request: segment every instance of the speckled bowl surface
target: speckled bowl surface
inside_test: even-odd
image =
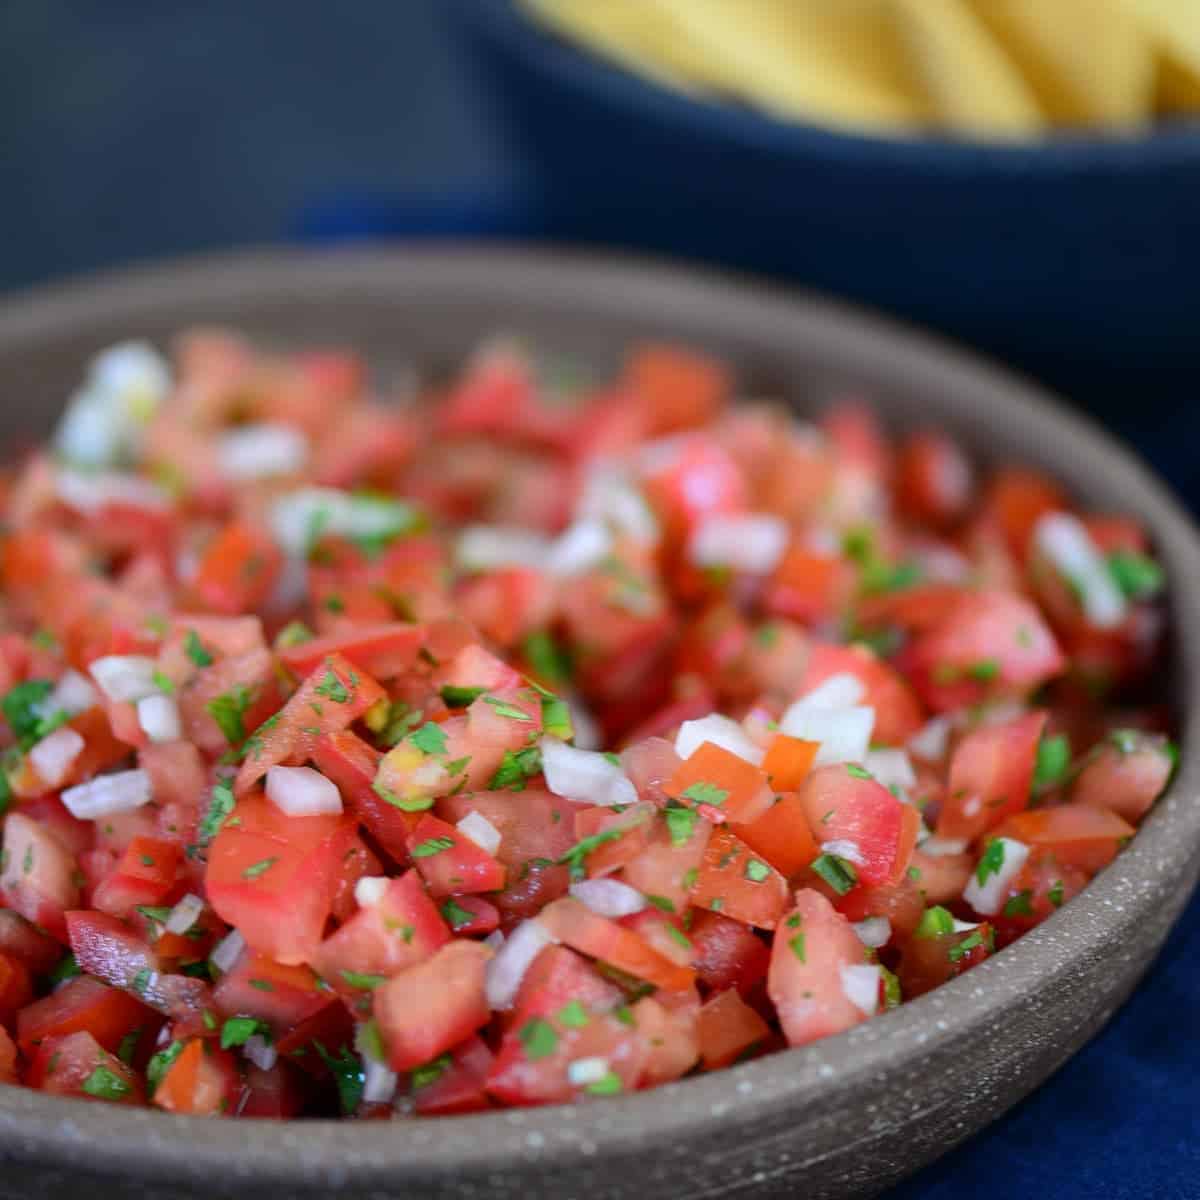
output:
[[[162,342],[183,325],[224,322],[275,344],[348,343],[383,368],[447,366],[485,334],[504,329],[600,362],[612,361],[628,340],[649,335],[689,339],[730,358],[751,393],[784,395],[801,410],[840,388],[870,396],[896,428],[931,422],[946,426],[985,458],[1019,458],[1053,471],[1088,505],[1131,512],[1147,523],[1170,576],[1171,691],[1182,715],[1182,758],[1176,778],[1127,851],[1080,896],[1034,932],[949,985],[834,1039],[634,1096],[577,1106],[392,1123],[206,1121],[53,1098],[22,1089],[0,1087],[0,1195],[26,1198],[94,1194],[154,1200],[202,1197],[274,1200],[307,1195],[521,1199],[533,1196],[683,1200],[692,1197],[802,1195],[808,1200],[871,1195],[949,1149],[1031,1091],[1098,1030],[1137,983],[1185,902],[1200,870],[1200,734],[1194,704],[1200,685],[1200,611],[1184,602],[1200,591],[1200,548],[1188,519],[1140,464],[1101,433],[1027,384],[935,341],[820,300],[674,268],[555,252],[424,247],[336,254],[264,253],[154,268],[18,297],[0,309],[0,437],[11,447],[44,434],[91,353],[118,339],[141,335]]]

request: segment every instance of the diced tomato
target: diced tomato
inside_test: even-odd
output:
[[[1026,468],[1006,467],[994,473],[985,488],[983,501],[985,513],[999,525],[1013,554],[1020,560],[1024,559],[1034,527],[1041,516],[1067,507],[1065,496],[1059,486],[1043,474]]]
[[[236,779],[235,792],[243,797],[273,765],[303,760],[311,754],[312,745],[323,735],[345,729],[386,695],[378,683],[337,654],[330,654],[323,659],[279,712],[254,732],[248,752]]]
[[[355,629],[342,633],[304,641],[280,651],[279,658],[297,677],[303,678],[312,674],[329,655],[336,654],[375,679],[388,679],[403,674],[413,666],[425,640],[425,630],[422,625],[391,623],[383,625]]]
[[[864,963],[863,945],[845,917],[835,911],[824,896],[808,888],[796,892],[794,907],[781,919],[772,948],[767,984],[768,992],[789,1044],[796,1047],[846,1030],[866,1020],[866,1014],[846,995],[841,974],[843,969]]]
[[[215,1009],[224,1016],[252,1016],[266,1024],[273,1038],[278,1039],[337,1000],[331,992],[321,986],[314,972],[307,966],[281,964],[264,955],[245,951],[215,986],[212,996]]]
[[[235,615],[249,612],[263,603],[274,587],[283,564],[283,557],[270,534],[245,522],[232,521],[210,543],[200,561],[192,586],[202,606],[210,611],[226,615]]]
[[[626,360],[623,378],[644,406],[650,434],[667,433],[707,424],[718,416],[729,395],[731,382],[727,369],[718,361],[695,351],[672,345],[651,343],[635,348]]]
[[[427,894],[417,871],[409,871],[400,877],[389,880],[382,896],[376,903],[361,909],[320,945],[313,959],[314,966],[324,979],[344,994],[352,995],[358,989],[347,979],[348,975],[394,975],[399,971],[427,960],[451,938],[451,932],[437,907]]]
[[[731,822],[750,823],[762,816],[772,804],[772,794],[762,771],[751,763],[722,747],[710,742],[704,742],[679,767],[663,788],[667,795],[693,807],[704,805],[718,810],[718,815]]]
[[[81,1031],[44,1041],[33,1056],[26,1079],[27,1085],[52,1094],[139,1106],[144,1100],[142,1085],[136,1073],[118,1058],[101,1047],[89,1033]]]
[[[210,1040],[195,1038],[189,1040],[159,1081],[153,1096],[153,1105],[178,1114],[201,1116],[210,1116],[231,1111],[237,1102],[240,1086],[235,1060],[229,1051],[221,1050]]]
[[[693,960],[700,982],[713,993],[734,988],[746,996],[766,975],[771,952],[766,942],[757,936],[744,924],[716,912],[696,910],[688,935],[693,945]]]
[[[44,1041],[82,1031],[88,1032],[105,1050],[116,1052],[125,1036],[137,1028],[157,1028],[162,1020],[129,994],[90,976],[84,975],[67,981],[55,991],[23,1008],[17,1015],[17,1036],[22,1052],[28,1057]]]
[[[639,1087],[651,1087],[680,1078],[694,1066],[700,1057],[699,998],[694,991],[643,997],[631,1007],[636,1029],[647,1049]]]
[[[915,880],[908,873],[897,882],[873,886],[863,885],[853,888],[844,896],[832,895],[828,896],[836,909],[854,923],[870,917],[882,917],[887,919],[893,931],[903,934],[911,933],[920,922],[925,906],[923,895],[923,880]]]
[[[138,765],[149,775],[157,813],[157,832],[159,837],[172,839],[186,846],[195,842],[208,776],[202,757],[194,745],[184,740],[168,743],[147,745],[138,752]]]
[[[763,770],[774,792],[793,792],[801,786],[811,770],[813,762],[819,749],[819,743],[807,741],[777,732],[767,748],[763,763]]]
[[[920,823],[919,814],[914,807],[900,801],[861,768],[839,765],[821,768],[812,774],[798,796],[815,838],[825,847],[833,843],[846,847],[847,853],[831,852],[851,862],[860,880],[868,884],[894,883],[903,877],[910,861]]]
[[[1165,737],[1121,729],[1109,735],[1108,739],[1094,750],[1072,782],[1070,796],[1073,802],[1109,810],[1133,823],[1140,820],[1165,788],[1174,769],[1174,757],[1171,745]]]
[[[481,1111],[491,1107],[486,1092],[486,1082],[494,1061],[494,1055],[480,1037],[474,1036],[419,1070],[410,1077],[412,1100],[416,1112],[423,1116],[447,1115]]]
[[[582,865],[587,875],[594,878],[614,873],[638,858],[649,845],[658,811],[648,802],[639,801],[628,809],[618,812],[606,807],[593,807],[580,810],[575,814],[574,829],[580,844],[586,844],[591,847],[584,859]]]
[[[760,1015],[743,1000],[736,989],[731,988],[714,994],[699,1010],[699,1036],[700,1050],[705,1068],[711,1070],[729,1065],[769,1035],[769,1027]]]
[[[267,1071],[252,1063],[244,1064],[240,1091],[232,1112],[239,1117],[273,1119],[287,1119],[301,1115],[307,1100],[307,1089],[303,1082],[303,1076],[298,1075],[286,1060],[280,1060]]]
[[[1118,851],[1134,834],[1135,829],[1115,813],[1088,805],[1074,803],[1018,813],[1006,819],[996,830],[998,836],[1009,837],[1051,852],[1065,865],[1075,866],[1089,873],[1095,873],[1110,863]]]
[[[73,855],[47,828],[20,811],[9,813],[4,820],[4,844],[3,863],[0,869],[0,891],[5,903],[34,924],[40,926],[61,940],[65,940],[64,912],[78,902],[78,886],[75,879],[76,864]]]
[[[7,1031],[0,1029],[0,1082],[14,1085],[18,1083],[18,1056],[17,1049]]]
[[[488,1021],[489,1011],[484,988],[485,967],[493,952],[481,943],[457,939],[440,948],[428,961],[404,969],[374,992],[374,1010],[393,1071],[407,1071],[426,1063],[468,1038]]]
[[[33,998],[33,986],[29,970],[21,960],[11,955],[0,953],[0,1023],[11,1028],[17,1010],[29,1005]]]
[[[808,823],[803,804],[798,793],[791,791],[777,797],[775,803],[762,815],[750,824],[735,826],[734,831],[745,843],[785,877],[792,877],[814,860],[820,852]],[[765,765],[769,772],[769,754]]]
[[[408,837],[408,852],[433,897],[442,897],[454,894],[488,893],[502,890],[505,883],[505,869],[503,865],[455,827],[426,813]]]
[[[706,908],[747,924],[772,930],[787,907],[787,882],[777,870],[726,829],[719,827],[714,829],[705,849],[704,857],[692,896],[692,903],[699,908]]]
[[[500,914],[496,906],[479,896],[463,895],[452,897],[441,905],[440,911],[456,936],[485,936],[496,930],[500,923]]]
[[[937,831],[940,837],[972,841],[1000,823],[1004,818],[1028,807],[1039,742],[1046,723],[1045,712],[1034,712],[1001,724],[981,726],[966,735],[957,745],[951,759],[948,789],[937,824]]]
[[[795,544],[789,547],[767,582],[763,599],[764,610],[773,615],[801,622],[818,622],[832,618],[849,597],[853,588],[853,572],[844,559],[835,554],[826,554]]]
[[[910,874],[927,904],[936,905],[958,900],[975,868],[975,856],[968,853],[960,853],[934,856],[917,848],[913,852],[910,868]]]
[[[692,885],[703,862],[704,851],[713,826],[701,819],[692,822],[690,830],[671,827],[664,818],[651,820],[648,839],[643,848],[620,869],[623,880],[660,904],[668,905],[672,911],[683,912],[686,908]]]
[[[13,910],[0,908],[0,952],[20,960],[34,976],[44,975],[50,971],[62,955],[62,948],[59,943],[37,928],[25,918]]]
[[[547,906],[538,918],[559,941],[593,958],[609,964],[631,975],[669,991],[687,988],[693,983],[696,974],[691,969],[674,963],[652,948],[640,937],[613,921],[597,914],[572,897],[565,897]]]
[[[609,1011],[621,1004],[625,996],[616,985],[601,977],[591,963],[580,954],[563,945],[551,945],[544,948],[534,959],[524,974],[513,1005],[508,1025],[517,1026],[534,1017],[550,1017],[576,999],[586,1010]]]
[[[947,711],[999,696],[1024,696],[1061,672],[1066,662],[1053,635],[1038,611],[1029,601],[1012,594],[994,591],[962,594],[939,623],[919,636],[904,655],[915,687],[925,702],[936,711]]]
[[[1078,867],[1060,862],[1053,852],[1033,851],[1020,871],[1010,882],[1005,900],[998,914],[990,921],[995,927],[999,944],[1003,946],[1050,916],[1081,892],[1089,880],[1088,873]]]
[[[951,526],[963,516],[972,499],[973,473],[969,460],[956,441],[935,429],[910,434],[901,447],[897,458],[896,493],[900,509],[909,519],[941,529]]]
[[[288,817],[260,795],[251,795],[240,800],[209,848],[205,884],[210,903],[223,920],[240,930],[250,947],[287,964],[308,961],[317,948],[338,887],[347,852],[353,847],[356,832],[353,822],[336,815]]]
[[[923,994],[961,974],[990,955],[994,946],[994,934],[990,925],[985,922],[973,929],[925,936],[919,934],[908,939],[905,943],[897,971],[903,995],[908,999]]]
[[[146,837],[135,837],[117,864],[116,869],[93,893],[92,903],[97,909],[118,917],[128,917],[138,905],[151,906],[160,904],[174,888],[181,854],[179,843]]]

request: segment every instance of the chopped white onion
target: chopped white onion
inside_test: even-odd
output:
[[[710,742],[723,748],[756,766],[762,764],[765,751],[750,739],[741,725],[727,717],[715,713],[699,719],[682,723],[675,739],[675,749],[680,758],[687,759],[705,742]]]
[[[501,833],[487,817],[473,810],[457,822],[456,828],[489,855],[495,856],[503,839]]]
[[[182,721],[178,706],[172,698],[159,694],[143,697],[137,703],[137,714],[139,725],[153,743],[159,744],[179,740],[182,736]]]
[[[629,885],[617,880],[608,878],[598,878],[579,881],[570,885],[570,893],[593,911],[604,917],[618,918],[642,911],[647,903],[642,893]]]
[[[398,1085],[398,1075],[383,1063],[364,1057],[364,1074],[362,1098],[369,1103],[390,1103],[394,1098]]]
[[[869,750],[863,761],[863,765],[884,788],[896,788],[906,792],[916,785],[916,775],[907,753],[903,750],[889,748]]]
[[[953,724],[947,716],[939,716],[931,719],[908,740],[907,747],[912,754],[931,762],[936,762],[945,756]]]
[[[81,674],[73,668],[69,668],[58,681],[52,691],[36,707],[39,715],[50,719],[61,711],[73,716],[88,710],[97,703],[97,694],[91,683]]]
[[[835,839],[820,844],[820,848],[824,854],[835,856],[857,866],[865,865],[865,859],[859,846],[856,842],[848,839]]]
[[[51,788],[58,787],[65,779],[85,745],[84,739],[76,730],[64,726],[44,737],[29,750],[28,758],[40,779]]]
[[[309,459],[310,448],[307,437],[295,426],[272,424],[255,424],[232,429],[223,433],[217,442],[217,461],[221,474],[227,479],[238,482],[298,473],[303,470]]]
[[[749,573],[762,575],[769,574],[777,565],[787,547],[790,535],[789,527],[782,518],[767,514],[714,515],[705,518],[695,530],[688,545],[688,557],[693,564],[700,567],[727,567]]]
[[[577,693],[570,693],[564,697],[568,705],[573,733],[573,742],[576,748],[583,750],[600,750],[604,743],[601,731],[583,699]]]
[[[619,535],[644,544],[656,545],[660,537],[659,524],[641,492],[621,469],[609,463],[597,463],[588,472],[576,511],[577,518],[600,521],[614,529]]]
[[[309,574],[307,558],[286,553],[283,559],[283,563],[271,593],[264,602],[264,610],[273,614],[290,613],[301,606],[307,598],[309,585]]]
[[[595,519],[582,519],[574,522],[550,545],[545,561],[545,567],[548,572],[559,577],[569,577],[583,574],[599,564],[613,552],[613,538],[606,525]]]
[[[465,570],[480,571],[510,567],[521,567],[539,570],[545,569],[552,550],[551,540],[536,532],[519,527],[471,525],[460,531],[455,548],[455,558],[458,565]]]
[[[994,869],[989,869],[981,883],[979,865],[973,872],[963,893],[963,898],[975,912],[987,916],[996,914],[1004,902],[1009,885],[1023,867],[1030,853],[1030,847],[1016,840],[1002,837],[994,840],[988,846],[981,861],[989,863]]]
[[[1065,512],[1053,512],[1040,517],[1033,529],[1033,544],[1035,551],[1047,560],[1061,576],[1077,589],[1085,616],[1090,624],[1096,629],[1112,629],[1124,622],[1128,609],[1126,599],[1114,580],[1106,562],[1084,525],[1077,517]]]
[[[875,720],[874,708],[868,707],[828,708],[809,706],[799,702],[789,707],[780,723],[780,730],[784,733],[801,739],[821,743],[813,764],[820,766],[846,762],[859,763],[867,756]]]
[[[89,666],[89,672],[107,698],[115,702],[135,702],[160,691],[155,681],[156,663],[154,659],[146,656],[128,655],[111,655],[96,659]]]
[[[556,795],[573,800],[608,807],[635,803],[638,797],[634,786],[619,764],[612,762],[602,753],[577,749],[553,737],[544,736],[540,743],[543,771],[548,789]]]
[[[210,954],[209,961],[225,974],[231,970],[246,947],[244,936],[235,928],[221,940]]]
[[[956,918],[952,918],[953,924],[953,932],[957,933],[966,932],[979,928],[979,924],[975,924],[968,922],[961,921]]]
[[[266,775],[266,796],[285,814],[295,817],[340,813],[344,810],[341,797],[335,784],[317,771],[308,767],[271,766]]]
[[[201,898],[189,892],[179,901],[175,905],[170,912],[164,925],[166,932],[178,935],[184,935],[193,927],[204,911],[205,903]]]
[[[261,1034],[254,1034],[247,1039],[242,1047],[245,1057],[256,1066],[265,1071],[271,1070],[276,1064],[278,1055],[275,1046],[267,1042]]]
[[[880,981],[881,977],[879,965],[871,964],[841,966],[840,971],[842,989],[846,998],[868,1017],[874,1015],[878,1011]]]
[[[888,918],[880,916],[872,916],[852,924],[856,934],[865,946],[872,949],[878,949],[887,944],[892,934],[891,924]]]
[[[163,489],[149,480],[135,475],[118,472],[85,473],[61,467],[56,474],[55,488],[58,498],[67,506],[84,515],[94,515],[110,505],[115,505],[156,512],[166,512],[171,506],[170,497]]]
[[[324,534],[362,538],[383,538],[399,535],[412,529],[418,518],[418,511],[404,501],[381,497],[358,495],[330,488],[302,488],[281,497],[272,505],[269,521],[278,544],[292,557],[304,558],[316,538]]]
[[[918,844],[921,852],[931,857],[941,857],[952,856],[964,853],[969,843],[966,838],[949,838],[932,835],[927,837]]]
[[[840,672],[828,677],[815,687],[797,699],[791,708],[802,706],[810,708],[833,709],[843,709],[857,706],[865,695],[865,688],[861,680],[854,674],[847,672]]]
[[[506,1010],[511,1007],[526,971],[543,948],[557,941],[535,917],[524,921],[514,929],[495,955],[486,965],[485,987],[488,1004],[492,1010]]]
[[[497,929],[483,939],[483,943],[493,950],[497,951],[504,946],[507,939],[502,931]]]
[[[115,344],[98,353],[88,365],[88,382],[107,393],[121,396],[131,403],[143,419],[152,415],[153,409],[165,396],[172,384],[168,362],[147,342],[136,339]]]
[[[593,1056],[572,1060],[567,1067],[567,1074],[568,1080],[573,1086],[581,1087],[596,1083],[605,1078],[609,1072],[609,1063],[604,1057]]]
[[[61,794],[62,802],[76,819],[90,820],[136,809],[152,799],[152,787],[149,775],[142,768],[105,775],[97,776],[87,782],[65,790]]]
[[[803,539],[805,547],[816,554],[831,557],[839,555],[842,547],[842,539],[834,529],[828,526],[815,526],[809,528],[806,532]]]
[[[356,882],[354,892],[355,901],[360,908],[367,908],[376,906],[383,899],[389,884],[388,877],[363,876]]]

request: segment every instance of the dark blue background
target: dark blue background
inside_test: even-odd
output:
[[[527,165],[506,137],[470,64],[438,20],[438,0],[353,0],[337,6],[301,0],[155,0],[5,0],[0,12],[0,289],[139,258],[290,238],[327,239],[380,233],[535,236],[562,231],[562,217],[544,209]],[[1196,901],[1147,981],[1107,1030],[1050,1083],[993,1128],[896,1191],[890,1200],[1094,1200],[1200,1197],[1200,904]],[[1176,416],[1150,424],[1135,419],[1141,397],[1133,390],[1114,420],[1195,504],[1200,498],[1189,430],[1192,387],[1174,399]],[[1076,402],[1099,404],[1083,387]]]

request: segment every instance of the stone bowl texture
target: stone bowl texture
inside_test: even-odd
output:
[[[812,1200],[870,1196],[944,1153],[1027,1095],[1098,1031],[1137,984],[1193,889],[1200,867],[1200,609],[1185,600],[1200,593],[1200,544],[1187,517],[1145,467],[1102,432],[1026,382],[946,344],[818,298],[670,266],[566,251],[422,245],[327,253],[271,250],[148,268],[29,293],[0,306],[0,443],[12,451],[46,434],[93,352],[117,340],[145,336],[162,345],[184,325],[227,324],[274,345],[348,344],[366,353],[381,373],[447,369],[482,337],[501,329],[605,366],[631,341],[649,336],[685,339],[730,359],[748,394],[783,396],[803,412],[846,390],[871,399],[894,429],[934,423],[959,436],[984,460],[1018,459],[1055,473],[1085,505],[1132,513],[1146,523],[1169,576],[1170,653],[1162,684],[1180,712],[1181,763],[1174,781],[1127,850],[1085,892],[1039,928],[958,980],[836,1038],[636,1095],[583,1105],[392,1123],[208,1121],[50,1097],[0,1086],[0,1196],[26,1200],[93,1193],[124,1200],[367,1198],[654,1200],[800,1195]]]

